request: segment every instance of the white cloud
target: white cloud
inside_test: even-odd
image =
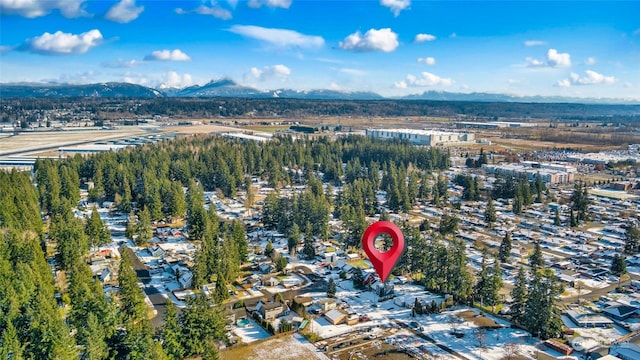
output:
[[[437,62],[436,61],[434,57],[427,57],[425,58],[418,58],[418,62],[421,63],[428,65],[433,65]]]
[[[268,7],[275,8],[281,8],[288,9],[290,6],[292,1],[290,0],[251,0],[248,2],[248,6],[252,8],[259,8],[263,6],[263,5]]]
[[[457,34],[454,32],[450,34],[449,37],[449,38],[453,38],[452,39],[457,37]]]
[[[99,30],[95,29],[79,34],[63,33],[62,31],[58,31],[52,34],[47,32],[39,36],[28,39],[21,47],[22,49],[36,53],[51,55],[78,54],[85,53],[92,48],[102,43],[103,37]]]
[[[0,53],[4,53],[10,51],[14,49],[14,47],[10,46],[4,46],[0,45]]]
[[[528,41],[524,41],[524,45],[528,47],[546,45],[547,43],[546,41],[536,40],[526,40]]]
[[[192,59],[188,55],[179,49],[170,50],[166,49],[162,50],[158,50],[154,51],[150,54],[144,57],[144,60],[151,61],[189,61]]]
[[[287,66],[280,64],[272,66],[266,66],[261,69],[255,67],[251,68],[248,73],[244,74],[244,78],[245,82],[258,81],[266,81],[274,79],[286,80],[291,73],[291,70]]]
[[[632,34],[635,36],[636,36],[640,35],[640,28],[636,29],[635,32],[634,30]]]
[[[590,65],[595,65],[597,61],[596,60],[594,57],[587,57],[589,58],[585,59],[584,64],[587,65],[592,66]]]
[[[362,35],[359,31],[349,35],[341,42],[339,43],[339,47],[345,50],[364,52],[374,51],[393,52],[398,47],[399,43],[397,39],[398,35],[389,28],[384,28],[377,30],[372,28]]]
[[[626,82],[622,85],[626,88],[633,88],[633,84],[629,82]]]
[[[248,25],[234,25],[228,30],[234,33],[242,35],[251,38],[267,42],[277,46],[284,47],[295,46],[305,48],[316,48],[324,46],[324,39],[319,36],[313,36],[302,34],[292,30],[273,28],[266,28],[258,26]]]
[[[411,4],[411,0],[380,0],[380,4],[383,6],[387,7],[393,12],[396,17],[399,16],[400,12],[408,8]]]
[[[550,67],[566,67],[571,66],[570,55],[569,53],[559,53],[556,49],[550,48],[547,53],[547,62]]]
[[[169,71],[162,76],[159,86],[161,89],[172,88],[183,88],[189,86],[193,84],[193,80],[191,75],[187,73],[183,74],[182,75],[174,71]]]
[[[565,87],[569,87],[573,85],[589,85],[608,84],[612,84],[616,82],[616,78],[612,76],[606,76],[591,70],[585,70],[585,76],[581,76],[575,73],[571,73],[568,79],[559,80],[556,84],[556,86]]]
[[[417,34],[414,39],[414,42],[418,43],[425,42],[434,41],[436,38],[436,36],[429,34],[424,34],[420,33],[422,34]]]
[[[407,75],[405,80],[400,81],[395,83],[395,88],[419,87],[442,86],[451,86],[454,82],[452,79],[439,77],[439,76],[432,73],[426,72],[422,72],[419,77],[411,74]]]
[[[29,18],[33,18],[47,15],[54,10],[59,10],[62,15],[68,18],[70,18],[89,15],[84,11],[84,0],[0,0],[0,13],[5,14],[15,14]]]
[[[544,67],[546,64],[544,62],[537,59],[530,57],[526,57],[525,60],[527,64],[528,67]]]
[[[133,68],[138,66],[139,65],[143,64],[143,62],[138,60],[133,59],[131,60],[125,60],[119,59],[115,61],[105,62],[104,61],[101,65],[106,68]]]
[[[94,70],[89,70],[89,71],[73,73],[70,74],[66,73],[60,75],[58,79],[52,81],[54,82],[69,84],[85,84],[90,83],[95,81],[96,76],[100,74],[93,71]]]
[[[105,16],[106,19],[116,22],[123,23],[127,23],[132,21],[136,19],[144,10],[144,6],[136,7],[135,0],[122,0],[109,9]]]
[[[189,11],[179,8],[175,9],[175,12],[182,15],[183,14],[196,13],[196,14],[213,16],[213,17],[224,20],[228,20],[232,18],[232,13],[228,10],[221,7],[214,1],[210,7],[209,6],[201,5],[194,9]]]
[[[332,90],[338,91],[342,90],[342,87],[336,83],[335,82],[331,82],[329,86],[329,89]]]
[[[553,68],[567,67],[571,66],[570,53],[560,53],[555,49],[552,48],[547,51],[546,58],[546,62],[535,58],[529,57],[525,57],[526,66],[532,68],[550,67]]]
[[[337,69],[334,69],[341,73],[354,76],[363,76],[367,75],[367,72],[362,70],[350,68],[341,68]]]

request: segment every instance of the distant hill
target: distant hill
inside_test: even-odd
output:
[[[640,104],[640,100],[605,98],[580,98],[549,96],[521,96],[475,92],[471,93],[459,93],[431,91],[395,98],[386,98],[374,92],[350,92],[324,89],[304,90],[283,89],[269,90],[260,90],[252,87],[241,85],[228,78],[222,78],[203,85],[197,85],[181,88],[155,89],[135,84],[114,82],[81,85],[71,84],[43,83],[0,83],[0,97],[50,98],[67,97],[136,97],[145,98],[166,97],[237,98],[265,99],[270,98],[280,98],[314,100],[411,100],[478,102],[537,103],[555,103],[636,105]]]
[[[176,97],[258,97],[260,98],[269,96],[270,95],[257,89],[240,85],[229,79],[221,79],[219,80],[214,80],[202,86],[196,85],[180,89],[166,89],[162,90],[167,96]]]
[[[129,83],[111,82],[106,83],[86,84],[79,85],[73,84],[37,83],[26,83],[0,84],[0,97],[4,98],[13,97],[40,98],[47,97],[144,97],[148,98],[165,96],[157,90],[143,86]]]
[[[282,89],[262,91],[251,87],[240,85],[230,79],[225,78],[218,80],[214,80],[202,86],[197,85],[188,87],[181,89],[170,89],[162,90],[167,96],[176,97],[233,97],[256,98],[281,98],[326,100],[330,99],[341,100],[365,100],[384,99],[378,94],[370,92],[344,92],[340,91],[319,89],[315,90],[302,90]]]
[[[581,98],[553,96],[519,96],[503,94],[485,93],[476,92],[470,93],[456,93],[436,91],[426,91],[421,94],[413,94],[396,99],[409,100],[427,100],[450,101],[492,102],[507,102],[530,103],[572,103],[595,104],[640,104],[640,100],[609,98]]]

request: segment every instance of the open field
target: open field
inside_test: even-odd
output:
[[[252,345],[243,346],[226,351],[220,351],[220,358],[223,360],[233,360],[237,359],[256,360],[272,360],[305,359],[328,359],[321,353],[317,353],[314,346],[309,343],[305,346],[292,335],[284,337],[266,340]]]
[[[147,132],[146,128],[134,127],[127,127],[127,128],[115,130],[90,130],[27,132],[22,132],[12,136],[0,139],[0,155],[18,151],[26,152],[44,150],[74,144],[120,139],[133,136],[145,135]]]
[[[161,127],[161,130],[165,132],[172,132],[184,134],[207,134],[216,132],[235,131],[242,130],[236,127],[208,124],[204,124],[202,125],[180,125]],[[203,121],[200,119],[192,119],[189,121]]]

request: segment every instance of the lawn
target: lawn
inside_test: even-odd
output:
[[[358,259],[356,260],[352,260],[347,262],[347,264],[349,264],[351,266],[362,269],[366,269],[370,268],[370,264],[363,259]]]

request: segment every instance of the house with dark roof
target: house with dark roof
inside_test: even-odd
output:
[[[638,312],[638,308],[633,306],[620,304],[621,305],[616,305],[610,306],[604,309],[604,313],[605,313],[612,318],[619,321],[623,321],[627,319]]]
[[[256,311],[260,314],[262,318],[268,321],[274,320],[278,317],[289,314],[289,309],[287,305],[279,302],[267,302],[259,301],[256,306]]]

